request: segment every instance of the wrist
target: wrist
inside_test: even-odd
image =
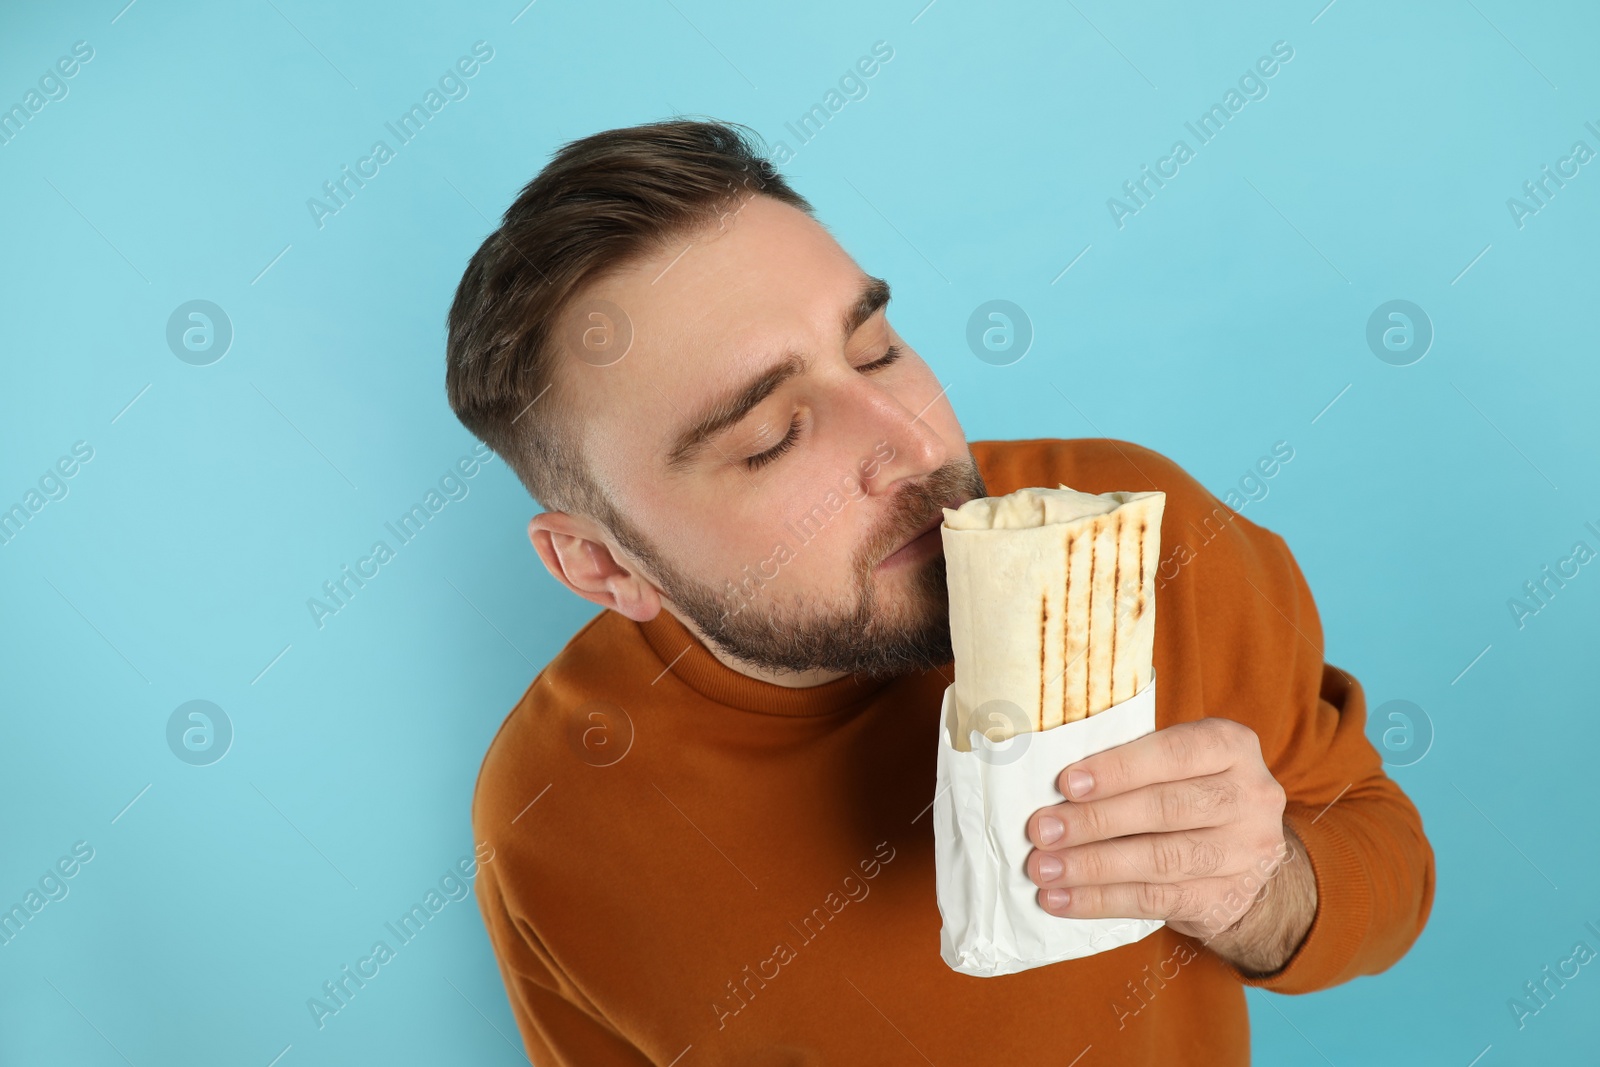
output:
[[[1284,856],[1265,878],[1253,901],[1233,924],[1202,939],[1202,944],[1253,977],[1261,977],[1282,969],[1304,941],[1316,912],[1317,896],[1315,877],[1303,842],[1285,819],[1283,826],[1285,847]]]

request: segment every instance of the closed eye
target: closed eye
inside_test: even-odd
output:
[[[856,368],[863,372],[882,368],[895,362],[904,354],[900,346],[891,344],[887,348],[884,356],[879,359]]]
[[[746,468],[752,471],[758,470],[782,456],[793,448],[798,439],[800,426],[798,413],[792,418],[789,430],[785,437],[770,449],[745,460]],[[883,357],[858,367],[858,371],[865,373],[884,368],[894,363],[903,355],[904,351],[900,346],[890,344]]]
[[[763,453],[747,458],[745,462],[748,469],[757,470],[778,458],[792,448],[798,437],[799,418],[797,413],[792,419],[788,433],[779,443]]]

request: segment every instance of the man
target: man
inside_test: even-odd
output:
[[[1364,735],[1365,697],[1357,681],[1323,661],[1321,625],[1307,584],[1282,539],[1227,509],[1171,460],[1132,443],[1102,439],[968,442],[937,376],[888,320],[889,285],[862,272],[737,127],[677,120],[603,133],[566,145],[520,195],[468,265],[449,316],[448,394],[458,418],[503,457],[545,509],[528,526],[539,559],[564,587],[603,608],[538,675],[497,733],[481,769],[472,812],[475,835],[495,848],[477,881],[479,902],[529,1057],[537,1064],[1067,1064],[1092,1048],[1084,1063],[1248,1063],[1246,986],[1305,993],[1389,968],[1418,937],[1433,903],[1434,859],[1417,814]],[[1062,800],[1028,819],[1039,905],[1060,916],[1147,916],[1167,921],[1146,939],[1089,957],[984,980],[954,972],[940,959],[930,809],[941,695],[952,679],[940,509],[977,497],[1063,483],[1086,492],[1158,489],[1167,493],[1154,661],[1161,683],[1155,733],[1061,770]]]

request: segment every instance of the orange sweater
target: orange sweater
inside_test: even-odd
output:
[[[489,746],[471,812],[476,838],[494,846],[476,881],[478,900],[528,1054],[537,1067],[630,1065],[937,1064],[1065,1065],[1091,1047],[1086,1063],[1248,1064],[1247,984],[1283,993],[1307,993],[1389,968],[1418,937],[1432,907],[1435,862],[1416,808],[1385,772],[1365,732],[1365,694],[1356,679],[1323,661],[1321,624],[1308,586],[1283,539],[1228,509],[1169,458],[1126,441],[1041,439],[971,443],[991,495],[1061,483],[1086,492],[1157,489],[1166,492],[1154,665],[1159,677],[1157,728],[1212,715],[1234,718],[1256,730],[1266,762],[1288,794],[1286,817],[1309,851],[1320,899],[1303,945],[1278,973],[1254,980],[1169,927],[1111,952],[986,979],[955,973],[940,958],[930,803],[934,793],[937,717],[952,665],[883,682],[847,677],[805,690],[777,686],[730,671],[665,611],[642,626],[608,609],[589,621],[535,679]]]

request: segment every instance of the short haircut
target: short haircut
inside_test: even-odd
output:
[[[754,131],[734,123],[678,119],[605,131],[565,144],[523,189],[467,264],[448,315],[446,385],[450,406],[463,425],[504,460],[544,509],[588,516],[615,532],[625,524],[587,465],[556,368],[567,356],[552,327],[584,288],[636,260],[664,250],[732,210],[748,196],[765,195],[816,216],[814,210],[763,155]]]

